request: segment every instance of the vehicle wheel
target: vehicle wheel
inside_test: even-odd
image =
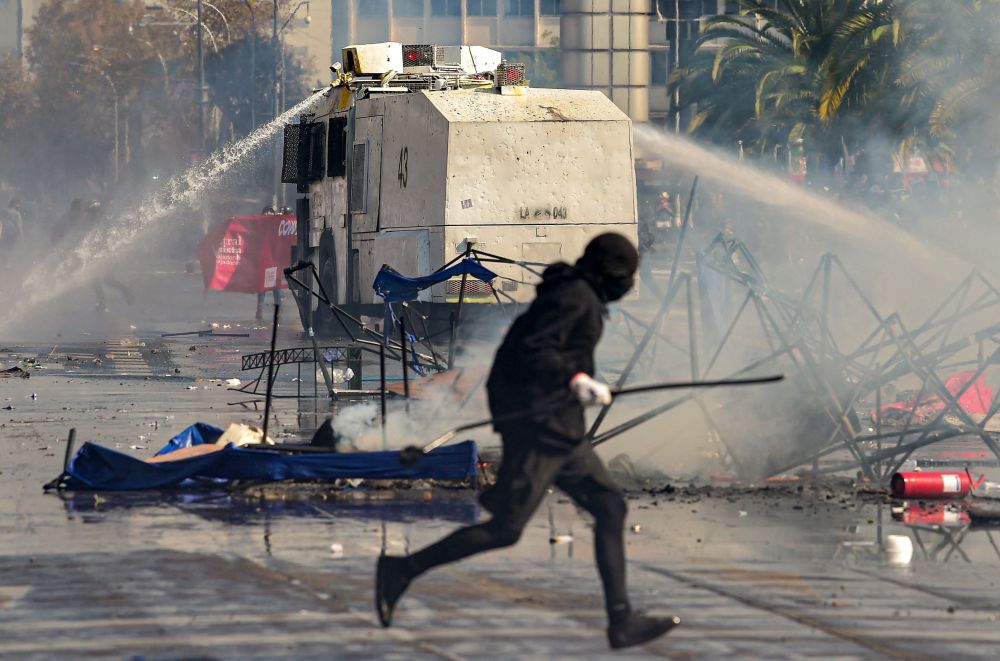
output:
[[[318,251],[318,267],[319,281],[323,290],[332,303],[338,303],[336,254],[334,248],[334,243],[331,237],[324,236]],[[317,302],[317,307],[314,313],[314,330],[318,333],[327,334],[337,330],[336,320],[326,304],[321,302]]]
[[[335,256],[333,252],[331,243],[329,252],[321,250],[321,260],[319,270],[320,281],[324,290],[332,303],[338,303],[337,276],[337,272]]]

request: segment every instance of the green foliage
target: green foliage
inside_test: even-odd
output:
[[[166,174],[186,164],[200,149],[195,3],[184,0],[164,0],[155,4],[139,0],[47,0],[39,9],[32,25],[28,28],[27,71],[16,62],[0,62],[0,135],[8,158],[0,158],[0,177],[27,188],[39,180],[90,181],[90,188],[106,188],[112,180],[114,143],[117,134],[122,183],[151,173]],[[203,6],[205,69],[209,100],[206,145],[209,150],[244,134],[273,117],[271,71],[275,60],[271,37],[273,3],[253,0],[216,0]],[[286,103],[295,104],[303,93],[302,64],[289,52],[285,58]],[[278,25],[284,25],[297,2],[278,0]],[[256,75],[250,78],[251,49],[257,63]]]
[[[0,143],[8,144],[22,127],[24,118],[30,113],[32,106],[32,99],[30,94],[28,81],[16,55],[0,58],[0,107],[3,111],[0,115]]]
[[[525,74],[533,87],[554,88],[561,87],[560,76],[560,60],[559,37],[548,31],[544,31],[541,36],[543,41],[547,44],[545,48],[528,50],[504,49],[504,56],[509,62],[523,63],[525,67]]]
[[[672,73],[671,88],[679,91],[682,108],[691,109],[688,132],[729,145],[741,140],[760,155],[803,138],[810,153],[823,155],[827,163],[835,162],[844,146],[855,148],[877,139],[894,144],[947,153],[978,150],[995,123],[989,121],[1000,84],[1000,1],[992,0],[781,0],[741,0],[742,14],[707,19],[685,67]]]
[[[276,54],[269,38],[259,38],[255,41],[252,36],[232,43],[206,58],[206,80],[209,87],[211,104],[222,114],[224,124],[236,135],[245,135],[264,120],[270,120],[273,115],[272,77]],[[279,62],[279,83],[284,78],[286,106],[293,104],[306,95],[303,64],[286,54],[283,73]]]

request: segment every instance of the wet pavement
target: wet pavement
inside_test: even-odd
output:
[[[31,378],[0,381],[0,658],[448,658],[866,658],[995,657],[999,649],[1000,532],[961,524],[908,526],[893,520],[885,496],[857,491],[846,481],[817,486],[780,484],[749,491],[721,487],[633,492],[628,524],[629,581],[636,607],[681,615],[684,625],[664,639],[635,650],[611,654],[606,645],[602,599],[593,563],[588,519],[557,494],[550,495],[517,546],[436,570],[416,582],[400,604],[394,628],[380,629],[372,612],[372,571],[377,554],[418,548],[455,527],[484,517],[472,491],[423,487],[399,492],[317,486],[254,486],[232,491],[129,494],[43,494],[42,485],[60,472],[67,430],[138,456],[151,456],[168,437],[196,419],[218,425],[260,421],[260,413],[220,379],[253,377],[239,370],[239,356],[266,348],[267,330],[245,319],[253,299],[245,299],[206,318],[150,322],[137,328],[112,312],[109,325],[90,336],[46,337],[0,346],[3,367],[31,358]],[[275,404],[278,434],[300,438],[327,406],[311,400],[278,399]],[[890,534],[908,535],[917,546],[910,566],[889,567],[879,547]],[[214,322],[251,337],[162,337],[163,333],[202,329]],[[290,369],[279,385],[288,394],[302,384]]]

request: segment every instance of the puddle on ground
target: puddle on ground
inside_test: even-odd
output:
[[[719,496],[694,495],[681,489],[673,499],[645,494],[632,496],[626,534],[629,558],[641,562],[662,562],[665,558],[772,563],[809,561],[874,571],[887,568],[905,572],[932,565],[994,567],[1000,563],[1000,529],[969,524],[968,519],[944,507],[914,505],[894,518],[891,504],[874,495],[837,497],[793,490],[746,491],[737,499],[730,490]],[[248,537],[257,551],[272,555],[279,546],[288,559],[312,563],[334,543],[341,544],[344,553],[356,557],[379,553],[382,548],[398,551],[417,549],[459,526],[473,524],[490,516],[479,508],[474,490],[433,488],[397,489],[331,489],[328,485],[279,484],[227,490],[112,493],[76,492],[51,497],[62,504],[65,518],[60,527],[79,543],[125,532],[139,546],[151,543],[179,548],[197,547],[199,539],[210,539],[217,550],[245,551]],[[543,503],[518,546],[505,552],[513,558],[562,562],[591,562],[591,520],[556,491]],[[913,554],[911,562],[895,566],[891,561],[900,536],[906,538]]]

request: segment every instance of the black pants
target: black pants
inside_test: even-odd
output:
[[[594,536],[596,561],[603,585],[608,613],[625,611],[629,608],[625,582],[624,527],[627,505],[622,493],[591,446],[585,442],[571,451],[551,449],[539,442],[538,435],[529,430],[515,438],[504,436],[504,449],[496,485],[482,494],[480,501],[493,515],[490,521],[460,529],[434,544],[408,557],[409,573],[414,577],[434,567],[459,560],[484,551],[510,546],[516,543],[550,486],[555,485],[595,518]]]

